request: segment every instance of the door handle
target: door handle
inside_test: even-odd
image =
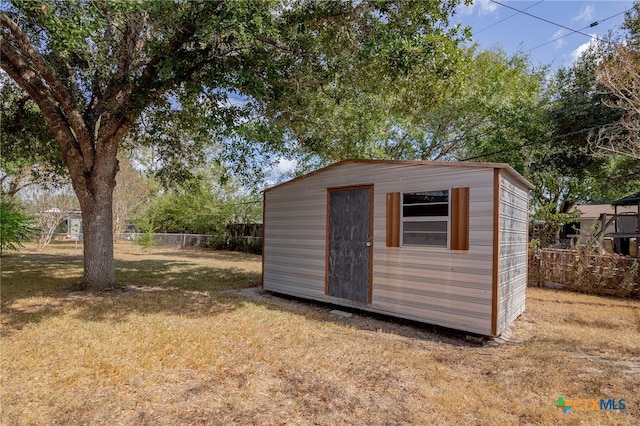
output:
[[[372,241],[368,241],[367,243],[366,241],[366,246],[369,247],[371,247],[373,243]]]

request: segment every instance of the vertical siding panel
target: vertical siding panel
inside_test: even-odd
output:
[[[262,220],[263,228],[263,232],[261,252],[262,256],[261,257],[261,268],[262,272],[261,279],[261,287],[265,288],[264,287],[265,265],[265,249],[264,251],[265,239],[264,237],[265,233],[264,229],[265,225],[265,221],[266,201],[266,196],[263,196],[263,205]]]
[[[525,308],[527,277],[528,223],[528,192],[507,176],[502,176],[500,197],[501,201],[500,240],[499,289],[498,296],[500,300],[500,307],[498,329],[500,333],[523,312]]]
[[[325,194],[325,226],[325,255],[324,260],[325,260],[324,283],[324,294],[327,295],[329,294],[329,240],[330,218],[330,192],[327,187]]]
[[[306,185],[292,185],[281,187],[285,191],[271,190],[265,191],[264,232],[263,255],[265,263],[263,281],[263,288],[304,297],[310,295],[314,297],[324,294],[326,239],[326,188],[319,186],[314,188]],[[321,256],[308,256],[307,253],[321,253]],[[300,269],[304,269],[304,276],[299,273]],[[303,184],[304,180],[297,183]]]
[[[373,247],[374,239],[375,201],[375,186],[372,184],[370,188],[370,194],[369,217],[369,254],[368,277],[369,286],[368,289],[368,303],[370,306],[372,302],[373,292],[373,265],[374,245]]]
[[[496,337],[499,333],[498,328],[499,304],[499,298],[498,294],[499,286],[499,265],[500,217],[500,186],[501,170],[497,168],[494,169],[493,188],[493,233],[492,280],[492,303],[491,326],[491,334]]]

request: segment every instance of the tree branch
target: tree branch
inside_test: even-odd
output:
[[[269,45],[283,52],[291,54],[304,59],[309,59],[311,56],[303,51],[299,50],[294,50],[286,46],[281,44],[274,40],[269,39],[265,37],[257,37],[256,39],[261,42],[265,44]]]
[[[95,152],[90,137],[75,100],[60,82],[54,70],[32,45],[24,32],[19,28],[17,24],[4,13],[0,11],[0,24],[7,29],[12,37],[8,41],[2,36],[3,54],[10,56],[9,52],[14,51],[14,59],[16,56],[15,52],[20,52],[20,62],[24,62],[23,66],[18,66],[18,70],[28,72],[30,80],[39,79],[44,83],[39,85],[42,93],[49,92],[48,98],[54,98],[59,105],[73,131],[72,140],[76,140],[80,152],[84,160],[85,170],[90,170],[94,164]],[[34,97],[34,101],[39,104],[39,100]]]
[[[28,61],[21,52],[5,40],[4,36],[0,34],[0,52],[2,56],[1,66],[7,73],[37,104],[54,137],[60,148],[66,164],[70,171],[75,171],[82,176],[84,169],[82,157],[77,145],[73,143],[75,137],[67,123],[67,118],[60,108],[58,103],[48,88],[32,69]]]

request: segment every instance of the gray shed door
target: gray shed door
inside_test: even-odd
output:
[[[349,189],[335,189],[329,191],[328,262],[327,295],[364,303],[370,302],[371,223],[371,199],[372,187],[360,187]]]

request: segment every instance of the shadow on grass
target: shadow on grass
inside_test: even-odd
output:
[[[401,337],[421,341],[437,342],[457,346],[479,347],[483,337],[466,332],[378,313],[295,297],[256,289],[260,297],[251,297],[250,302],[263,306],[267,309],[303,316],[308,319],[322,323],[353,328],[366,332],[391,334]],[[334,310],[349,313],[352,315],[347,317],[330,313]]]
[[[161,255],[165,255],[180,258],[182,257],[190,259],[211,259],[213,253],[215,255],[215,259],[236,263],[251,261],[257,261],[261,256],[253,254],[233,251],[217,250],[191,249],[181,249],[177,248],[173,249],[169,248],[163,248],[154,253]]]
[[[426,341],[434,341],[460,346],[478,346],[478,342],[465,339],[468,333],[361,311],[349,318],[338,317],[329,313],[336,306],[278,295],[244,293],[239,290],[259,286],[261,278],[259,273],[249,272],[237,267],[216,267],[190,261],[190,259],[206,259],[212,256],[208,253],[191,253],[177,252],[169,255],[176,260],[149,259],[116,261],[116,273],[118,281],[126,286],[126,290],[93,295],[70,290],[82,278],[82,258],[78,256],[63,257],[37,254],[20,254],[3,259],[1,292],[3,335],[58,315],[69,315],[83,321],[107,321],[118,323],[128,321],[132,315],[148,315],[160,313],[185,317],[203,317],[222,314],[252,304],[326,324],[334,324],[339,327],[353,327],[367,332],[395,334],[402,337]],[[216,258],[231,263],[255,260],[255,256],[216,252]]]
[[[0,296],[3,305],[18,298],[34,297],[46,292],[78,284],[82,275],[82,256],[71,256],[63,257],[44,254],[14,254],[2,257]]]
[[[125,322],[132,314],[152,314],[161,312],[185,316],[215,315],[242,306],[241,298],[219,293],[225,290],[233,290],[259,285],[261,274],[248,272],[236,267],[215,267],[182,260],[169,260],[145,259],[130,261],[116,260],[116,275],[119,282],[125,286],[125,290],[90,295],[71,289],[80,282],[82,275],[82,258],[51,256],[39,254],[16,254],[2,259],[2,284],[0,288],[3,334],[57,315],[70,314],[80,320]]]
[[[176,288],[187,290],[218,291],[232,289],[239,289],[254,286],[260,284],[260,274],[246,272],[236,267],[229,267],[225,268],[209,266],[205,266],[187,261],[176,260],[172,261],[162,260],[142,260],[138,261],[116,261],[116,279],[125,286],[156,286]]]

